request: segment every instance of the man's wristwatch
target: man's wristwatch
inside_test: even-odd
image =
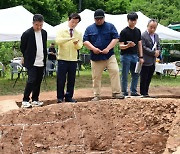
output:
[[[138,57],[141,58],[143,58],[143,56]]]

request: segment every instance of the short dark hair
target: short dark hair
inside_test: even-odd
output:
[[[156,22],[158,26],[158,21],[155,19],[150,19],[148,22],[147,26],[152,22]]]
[[[79,23],[81,20],[81,18],[79,14],[77,13],[73,13],[69,15],[69,21],[72,19],[79,19]]]
[[[127,17],[128,20],[134,21],[138,19],[138,15],[134,12],[132,12],[128,14]]]
[[[39,21],[37,22],[43,22],[44,20],[44,19],[43,15],[39,14],[35,14],[33,17],[33,22]]]

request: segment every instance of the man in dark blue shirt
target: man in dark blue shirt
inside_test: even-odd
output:
[[[95,23],[89,26],[86,30],[83,38],[84,44],[90,51],[91,53],[91,60],[92,76],[94,92],[94,101],[98,101],[100,98],[101,79],[103,71],[106,67],[108,70],[110,75],[112,91],[112,97],[114,98],[121,99],[125,97],[120,94],[120,84],[119,73],[119,69],[115,55],[113,49],[116,44],[118,41],[118,34],[116,29],[114,25],[110,23],[105,22],[105,18],[104,11],[100,9],[99,9],[95,11],[94,15]]]
[[[121,80],[122,92],[124,96],[128,96],[128,92],[127,87],[129,70],[131,72],[132,80],[130,89],[131,93],[131,96],[140,96],[137,92],[137,87],[139,74],[135,72],[136,63],[138,62],[138,54],[139,56],[139,61],[141,65],[142,65],[144,61],[143,58],[142,46],[141,37],[141,33],[139,29],[135,27],[136,23],[137,23],[138,15],[135,13],[131,13],[127,15],[128,22],[128,26],[121,31],[119,42],[120,40],[121,57],[122,69]],[[138,52],[139,50],[139,54]]]

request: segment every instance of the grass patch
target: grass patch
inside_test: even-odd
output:
[[[176,87],[180,86],[180,76],[177,76],[175,79],[175,76],[164,76],[160,77],[159,75],[154,75],[152,79],[151,86],[165,86],[172,87]]]
[[[13,89],[13,85],[17,76],[14,77],[14,80],[11,80],[9,75],[8,75],[4,78],[0,77],[0,95],[13,95],[22,94],[24,91],[25,86],[26,82],[26,78],[24,79],[18,79],[18,80],[15,87]],[[176,79],[174,76],[163,76],[161,79],[159,75],[154,75],[151,84],[151,86],[161,86],[176,87],[180,86],[180,77],[179,75]],[[75,89],[84,88],[91,88],[92,86],[92,82],[91,71],[89,70],[85,70],[80,72],[80,76],[77,76],[76,79]],[[56,89],[56,76],[52,76],[54,77],[47,77],[45,81],[44,79],[41,86],[41,91],[55,91]],[[102,86],[105,87],[110,86],[110,81],[109,77],[108,72],[103,72],[102,81]],[[130,75],[129,77],[129,82],[130,80]]]
[[[23,79],[22,78],[21,76],[20,80],[19,78],[14,88],[13,89],[13,85],[17,76],[15,75],[13,80],[10,79],[10,75],[8,75],[4,78],[0,77],[0,95],[14,95],[21,94],[25,91],[24,90],[26,83],[27,78]],[[77,76],[76,79],[75,89],[84,88],[91,88],[92,86],[92,82],[91,71],[89,70],[85,71],[81,71],[80,73],[80,76]],[[41,91],[55,91],[56,89],[56,77],[55,75],[51,77],[46,77],[43,81],[41,85]],[[102,85],[105,86],[109,86],[110,84],[109,76],[107,72],[104,72],[103,74],[102,81]]]

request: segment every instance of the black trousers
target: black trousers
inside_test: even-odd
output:
[[[150,66],[142,66],[142,69],[140,75],[140,94],[143,95],[148,95],[149,87],[153,74],[155,70],[155,66],[154,64]]]
[[[24,101],[29,101],[30,99],[30,95],[32,91],[32,101],[38,101],[39,99],[40,88],[43,77],[44,71],[44,67],[38,67],[34,66],[30,68],[29,67],[27,71],[28,75],[28,78],[24,92],[23,102]]]
[[[75,78],[76,76],[77,61],[70,61],[58,60],[58,65],[57,82],[57,99],[64,99],[64,96],[66,100],[67,98],[67,100],[72,98],[74,93]],[[66,81],[67,79],[67,85],[66,94],[64,91]]]

